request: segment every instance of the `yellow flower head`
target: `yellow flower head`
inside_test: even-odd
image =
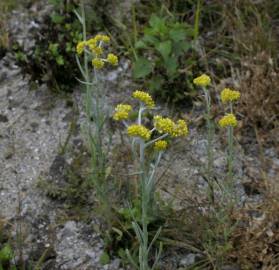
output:
[[[187,125],[185,121],[181,119],[182,120],[178,120],[177,123],[176,123],[172,133],[170,134],[174,137],[187,136],[188,134],[188,129]]]
[[[97,58],[95,58],[92,60],[92,64],[96,69],[100,69],[103,68],[104,64],[104,63],[101,59]]]
[[[96,56],[100,56],[103,52],[103,49],[100,47],[93,47],[95,48],[90,48],[92,51]]]
[[[107,57],[107,61],[111,64],[113,65],[117,65],[118,63],[118,57],[115,55],[111,53],[109,53]]]
[[[154,126],[159,133],[165,133],[172,134],[172,131],[173,133],[175,127],[175,123],[169,118],[164,118],[161,116],[158,115],[154,117]]]
[[[102,41],[102,36],[104,35],[98,34],[94,37],[94,38],[96,42],[101,41]]]
[[[128,118],[129,116],[129,114],[132,109],[132,107],[130,105],[126,104],[118,104],[116,108],[115,107],[115,112],[113,116],[113,119],[117,121],[124,120]]]
[[[102,35],[102,41],[106,43],[110,42],[110,37],[106,35]]]
[[[89,49],[95,48],[97,46],[97,42],[95,38],[90,38],[92,39],[87,40],[86,44],[91,48]]]
[[[163,140],[159,140],[155,142],[154,145],[154,150],[157,151],[163,151],[167,148],[168,144],[167,141]]]
[[[173,137],[186,136],[188,133],[188,128],[186,122],[183,120],[178,120],[177,123],[176,123],[169,118],[164,118],[158,115],[154,117],[154,125],[156,129],[159,133],[166,133],[171,134],[169,135]]]
[[[129,136],[142,138],[144,140],[149,140],[151,136],[151,131],[142,125],[134,124],[127,128],[127,132]]]
[[[231,114],[226,114],[224,117],[219,120],[219,123],[220,127],[224,128],[225,127],[231,126],[233,127],[237,126],[237,120],[235,116],[236,115],[229,113]]]
[[[98,43],[98,41],[102,41],[106,43],[107,43],[111,40],[110,39],[107,35],[97,34],[95,37],[95,39]]]
[[[82,41],[77,44],[76,49],[77,54],[80,54],[78,55],[82,54],[86,45],[86,42],[84,41]]]
[[[211,80],[209,76],[205,74],[202,74],[202,75],[194,79],[193,82],[195,85],[204,87],[210,84],[211,82]]]
[[[145,104],[148,108],[152,108],[156,105],[155,104],[151,96],[147,93],[143,91],[137,90],[132,94],[132,97],[139,100]]]
[[[238,91],[232,90],[228,88],[226,88],[222,90],[221,95],[221,101],[224,103],[236,101],[240,98],[240,92]]]

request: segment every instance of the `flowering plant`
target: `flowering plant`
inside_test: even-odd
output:
[[[233,130],[237,125],[238,123],[236,117],[233,112],[233,103],[237,101],[240,97],[241,95],[239,91],[233,90],[228,88],[224,88],[221,93],[220,97],[223,104],[229,104],[229,113],[228,113],[220,119],[218,123],[221,128],[227,128],[228,152],[227,156],[228,172],[228,190],[231,194],[230,190],[231,191],[233,183],[233,161],[234,157],[233,148]]]
[[[129,115],[132,110],[131,106],[127,104],[120,104],[116,106],[113,119],[117,121],[123,121],[126,128],[128,136],[132,139],[131,143],[133,152],[139,166],[139,174],[141,191],[140,195],[141,207],[141,225],[135,219],[132,224],[139,242],[140,243],[138,264],[132,257],[127,249],[127,254],[134,267],[141,270],[154,269],[159,259],[162,247],[160,249],[151,268],[149,266],[149,253],[153,244],[160,234],[161,229],[160,227],[149,245],[148,224],[152,216],[152,211],[154,208],[154,195],[156,182],[155,181],[155,173],[162,156],[168,145],[168,139],[185,136],[188,134],[188,128],[186,122],[181,119],[175,122],[169,118],[166,118],[159,115],[154,116],[153,121],[153,128],[150,129],[144,125],[143,114],[145,110],[151,110],[155,108],[155,103],[150,95],[146,92],[137,89],[131,96],[139,102],[136,123],[129,123]],[[155,153],[155,159],[150,161],[147,158],[147,149],[152,147]]]
[[[85,86],[84,105],[87,119],[85,129],[87,141],[91,157],[91,166],[90,181],[96,190],[96,194],[101,208],[105,211],[102,212],[106,219],[107,224],[110,225],[110,220],[112,219],[111,208],[108,198],[108,184],[107,179],[108,163],[108,153],[109,149],[105,148],[104,136],[105,130],[104,130],[106,121],[109,116],[109,113],[106,109],[105,93],[99,73],[102,68],[107,64],[114,66],[118,65],[118,57],[111,52],[107,53],[106,43],[107,45],[110,41],[110,37],[106,35],[100,34],[88,39],[86,28],[84,3],[81,1],[81,13],[75,12],[83,28],[83,39],[76,44],[76,59],[82,78],[77,80]],[[120,106],[118,108],[119,112],[115,119],[120,120],[129,113],[130,107]]]
[[[194,79],[193,82],[196,86],[201,87],[203,94],[205,100],[206,108],[205,118],[207,126],[207,164],[205,174],[205,179],[207,179],[208,187],[208,192],[209,198],[211,202],[214,202],[214,187],[215,181],[213,175],[213,158],[214,160],[213,154],[212,147],[214,136],[214,124],[212,120],[211,119],[211,96],[209,91],[207,87],[211,84],[211,79],[208,75],[204,74],[202,74]]]

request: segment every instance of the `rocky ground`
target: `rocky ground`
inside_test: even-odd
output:
[[[77,151],[84,151],[83,140],[80,127],[84,118],[82,112],[82,92],[77,88],[72,95],[59,95],[52,92],[43,84],[33,91],[28,76],[24,76],[21,70],[16,64],[14,57],[8,53],[0,62],[0,204],[0,219],[11,230],[11,237],[16,237],[17,233],[21,231],[24,257],[28,261],[45,256],[44,269],[86,270],[93,269],[120,269],[120,260],[116,258],[106,265],[102,265],[99,261],[103,251],[103,241],[100,236],[93,228],[98,221],[94,219],[88,222],[69,217],[60,201],[51,199],[39,186],[41,179],[63,185],[65,168],[73,162],[72,152],[67,152],[68,148],[73,148]],[[203,129],[190,126],[190,136],[184,141],[180,141],[165,155],[159,175],[164,173],[160,186],[167,198],[178,192],[187,192],[188,185],[195,185],[202,190],[206,185],[200,169],[205,163],[206,136]],[[235,169],[238,194],[242,203],[260,199],[260,194],[247,191],[249,186],[260,174],[260,161],[254,154],[255,146],[251,145],[248,151],[244,151],[241,145],[237,145],[237,153]],[[108,103],[111,108],[134,90],[132,84],[127,77],[129,63],[123,60],[116,71],[107,72],[104,77],[107,82]],[[32,46],[32,32],[38,30],[40,26],[38,22],[32,21],[27,12],[22,10],[14,13],[11,19],[11,30],[13,37],[21,44],[25,46]],[[225,147],[217,137],[214,146],[214,164],[218,177],[223,174],[225,167]],[[274,148],[264,149],[264,154],[271,162],[268,169],[267,174],[270,179],[275,179],[279,169],[279,160]],[[195,254],[191,253],[176,257],[170,269],[175,269],[189,265],[195,261]],[[71,134],[71,128],[74,121],[76,127],[75,132]],[[117,135],[114,135],[115,143],[119,142]],[[47,12],[47,6],[43,12]],[[178,203],[177,207],[183,207]]]
[[[46,251],[46,262],[43,269],[119,269],[119,259],[113,260],[110,264],[103,266],[98,262],[103,250],[103,243],[98,234],[89,230],[93,224],[86,224],[72,220],[60,221],[63,217],[59,203],[49,199],[37,185],[41,178],[47,175],[50,181],[62,181],[63,170],[68,161],[61,156],[61,149],[69,134],[70,126],[78,113],[67,97],[56,95],[44,85],[39,86],[38,89],[32,90],[28,76],[24,76],[21,70],[15,63],[15,59],[10,53],[0,60],[0,91],[1,99],[0,112],[1,138],[0,147],[1,151],[0,158],[1,175],[0,188],[0,217],[7,226],[11,225],[11,231],[14,236],[21,230],[25,260],[39,259]],[[33,45],[32,32],[39,29],[39,24],[35,23],[28,15],[27,11],[22,10],[13,13],[11,23],[13,38],[25,47]],[[74,93],[76,100],[80,100],[80,92],[79,89]],[[47,7],[43,12],[47,12]]]

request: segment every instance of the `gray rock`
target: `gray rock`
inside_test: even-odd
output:
[[[196,261],[197,257],[199,256],[198,254],[190,253],[180,260],[179,265],[184,267],[193,265]]]

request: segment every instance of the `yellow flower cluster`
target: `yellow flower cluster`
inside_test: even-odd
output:
[[[175,123],[169,118],[164,118],[161,116],[158,115],[154,117],[154,126],[159,133],[166,133],[171,134],[175,126]]]
[[[115,55],[111,53],[109,53],[107,57],[107,61],[111,64],[113,65],[117,65],[118,63],[118,57]]]
[[[102,41],[106,43],[110,42],[110,40],[109,36],[100,34],[97,34],[94,39],[98,42],[98,41]]]
[[[188,128],[186,122],[183,120],[178,120],[177,123],[176,123],[169,118],[163,118],[162,116],[158,116],[158,115],[154,117],[154,125],[156,129],[159,133],[167,133],[171,135],[173,137],[186,136],[188,133]]]
[[[87,47],[91,53],[92,53],[94,57],[92,61],[92,65],[97,69],[100,69],[104,67],[105,62],[107,62],[111,64],[112,65],[117,65],[118,63],[118,57],[115,55],[111,53],[108,54],[106,59],[102,59],[101,56],[103,53],[102,42],[107,43],[111,40],[110,39],[107,35],[103,35],[99,34],[94,37],[86,41],[82,41],[77,44],[76,49],[77,54],[81,55]]]
[[[193,82],[195,85],[204,87],[210,84],[211,82],[211,80],[209,76],[205,74],[202,74],[202,75],[194,79]]]
[[[144,140],[149,140],[151,136],[151,131],[142,125],[134,124],[127,128],[127,132],[129,136],[134,137],[138,137],[143,139]]]
[[[225,127],[231,126],[233,127],[237,126],[237,120],[235,116],[236,115],[229,113],[231,114],[227,114],[219,120],[219,123],[220,127],[224,128]]]
[[[87,44],[86,41],[82,41],[78,43],[76,47],[77,54],[79,54],[79,55],[83,53],[84,49],[85,48]]]
[[[94,58],[92,61],[92,65],[97,69],[99,69],[103,68],[104,64],[104,61],[102,59],[98,58]]]
[[[130,105],[126,104],[118,104],[116,108],[115,107],[115,112],[113,116],[113,119],[117,121],[124,120],[128,118],[129,116],[130,111],[131,113],[132,107]]]
[[[155,142],[154,145],[154,150],[157,151],[163,151],[167,148],[168,144],[167,141],[163,140],[159,140]]]
[[[101,56],[103,53],[103,48],[101,47],[94,47],[96,48],[92,48],[91,51],[97,56]]]
[[[222,90],[221,95],[221,101],[224,103],[236,101],[240,98],[240,92],[238,91],[232,90],[228,88],[226,88]]]
[[[97,42],[96,38],[92,38],[86,41],[86,45],[92,50],[93,49],[96,47],[97,47]]]
[[[132,94],[132,97],[139,100],[145,104],[148,108],[154,108],[155,104],[151,96],[147,93],[143,91],[137,90]]]
[[[171,135],[174,137],[187,136],[188,134],[188,128],[186,122],[183,120],[178,120]]]

